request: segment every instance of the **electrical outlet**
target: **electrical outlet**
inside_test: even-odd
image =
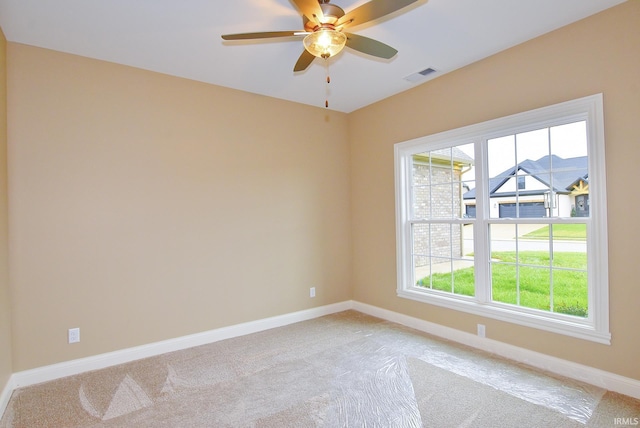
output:
[[[480,337],[486,337],[486,329],[485,325],[481,324],[477,324],[477,335]]]
[[[314,298],[316,294],[316,292],[315,287],[311,287],[310,290],[310,298]]]
[[[80,329],[78,328],[72,328],[68,330],[68,343],[70,344],[80,342]]]

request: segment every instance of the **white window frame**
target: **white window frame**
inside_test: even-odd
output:
[[[395,144],[396,241],[397,245],[397,296],[464,312],[605,344],[610,344],[609,311],[607,216],[603,104],[602,93],[582,98],[436,134]],[[411,226],[411,188],[413,155],[432,150],[479,142],[475,147],[476,171],[476,200],[477,212],[484,209],[483,205],[488,191],[486,140],[509,134],[516,134],[546,127],[562,125],[586,119],[587,127],[587,146],[589,166],[590,216],[587,221],[588,293],[588,318],[581,318],[490,301],[489,246],[488,222],[496,220],[487,217],[460,219],[460,223],[474,223],[476,290],[474,297],[438,292],[416,286],[413,272]],[[516,223],[526,223],[528,219],[518,219]]]

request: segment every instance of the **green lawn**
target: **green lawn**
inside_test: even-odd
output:
[[[586,270],[587,262],[585,253],[555,253],[553,269],[550,269],[548,252],[519,252],[519,294],[516,284],[516,252],[493,252],[492,257],[492,293],[494,301],[550,311],[550,293],[551,273],[553,278],[554,311],[562,313],[584,317],[588,315],[587,292],[587,275]],[[475,293],[473,268],[466,268],[449,273],[440,273],[420,279],[416,285],[429,287],[431,280],[433,289],[471,296]],[[581,269],[579,271],[568,271],[557,268]]]
[[[553,238],[561,240],[586,240],[586,224],[557,224],[553,226]],[[549,239],[549,226],[545,226],[523,236],[526,238],[535,239]]]

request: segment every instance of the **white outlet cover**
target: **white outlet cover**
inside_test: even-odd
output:
[[[485,325],[481,324],[478,324],[477,327],[477,333],[479,337],[486,337],[486,329]]]
[[[68,344],[80,342],[80,332],[79,328],[73,328],[68,330]]]

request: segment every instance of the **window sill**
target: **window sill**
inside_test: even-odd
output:
[[[431,293],[415,289],[397,291],[398,296],[404,298],[485,317],[551,332],[607,345],[611,345],[611,336],[609,332],[598,331],[589,319],[582,319],[523,308],[519,308],[509,305],[503,305],[496,303],[480,303],[466,296],[457,297],[436,293]]]

